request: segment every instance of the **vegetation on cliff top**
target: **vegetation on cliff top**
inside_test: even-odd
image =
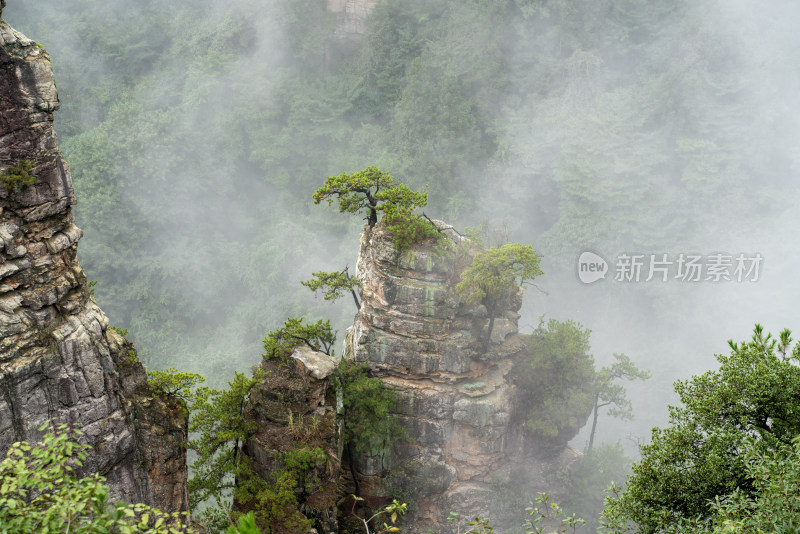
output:
[[[480,303],[486,307],[489,319],[485,343],[488,347],[497,314],[501,311],[502,305],[515,296],[522,284],[535,278],[543,273],[539,266],[540,260],[531,245],[524,246],[518,243],[510,243],[497,247],[493,247],[476,253],[470,266],[463,272],[461,281],[456,286],[456,291],[461,298],[470,303]]]
[[[291,317],[286,320],[283,327],[269,332],[263,341],[264,351],[262,357],[269,359],[277,359],[286,363],[295,347],[304,345],[313,350],[332,356],[336,335],[331,328],[330,321],[321,319],[313,323],[303,324],[304,318]]]
[[[416,213],[416,209],[427,205],[427,191],[415,192],[404,183],[395,181],[389,174],[373,166],[355,173],[327,177],[325,184],[314,192],[313,199],[317,205],[324,199],[331,205],[334,201],[334,196],[338,200],[340,212],[355,213],[365,212],[368,228],[373,228],[378,222],[378,212],[383,212],[387,230],[392,234],[394,242],[401,251],[426,239],[438,237],[439,232],[432,222]]]

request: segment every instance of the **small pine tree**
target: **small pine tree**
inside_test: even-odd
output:
[[[22,160],[15,166],[10,166],[0,173],[0,181],[5,189],[16,192],[20,191],[25,186],[33,184],[36,180],[36,176],[31,173],[33,169],[33,162],[26,160]]]

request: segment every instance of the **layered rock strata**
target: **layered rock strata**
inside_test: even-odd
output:
[[[286,469],[285,456],[294,451],[312,451],[318,448],[324,451],[325,460],[319,462],[306,472],[296,475],[297,486],[295,490],[299,505],[299,511],[307,518],[314,520],[314,532],[325,534],[338,532],[337,507],[342,449],[340,421],[337,420],[337,406],[336,391],[331,378],[338,362],[335,358],[312,350],[304,345],[296,348],[286,363],[264,360],[259,366],[267,372],[264,381],[250,393],[246,410],[247,417],[257,423],[257,432],[247,440],[244,453],[252,459],[254,471],[265,480],[274,483],[276,474]]]
[[[454,288],[475,252],[461,236],[442,223],[437,223],[452,247],[443,254],[440,246],[420,245],[400,253],[381,224],[363,233],[356,275],[362,280],[363,302],[347,337],[347,354],[357,362],[366,362],[385,385],[395,390],[400,400],[394,412],[412,439],[376,456],[357,458],[355,462],[365,495],[397,497],[414,501],[413,531],[447,531],[446,518],[450,511],[473,517],[480,514],[497,520],[497,490],[521,475],[542,483],[541,490],[558,488],[553,475],[576,456],[569,448],[542,449],[524,433],[513,411],[516,390],[509,375],[514,361],[526,345],[517,330],[522,291],[508,299],[506,308],[496,319],[488,351],[484,343],[488,322],[486,307],[461,303]]]
[[[48,54],[41,46],[12,29],[0,18],[0,455],[15,441],[35,440],[58,423],[73,425],[83,432],[82,440],[92,447],[83,472],[97,472],[107,477],[112,498],[155,505],[167,511],[187,509],[185,456],[186,414],[147,393],[145,373],[129,343],[108,327],[108,319],[96,305],[76,256],[82,231],[75,226],[71,206],[75,201],[69,169],[58,149],[52,114],[60,107]],[[9,179],[10,169],[28,166],[36,181],[28,186]]]

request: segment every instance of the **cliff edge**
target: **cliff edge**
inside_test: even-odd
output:
[[[75,224],[71,208],[75,201],[69,169],[59,150],[53,126],[53,113],[60,107],[49,56],[41,46],[13,29],[0,17],[0,219],[0,455],[14,442],[37,440],[44,424],[70,423],[83,432],[82,440],[92,447],[83,471],[97,472],[107,477],[113,499],[142,502],[170,511],[187,510],[185,449],[187,413],[148,393],[145,373],[130,342],[109,328],[108,320],[96,304],[76,255],[82,232]]]
[[[478,249],[446,224],[435,222],[451,246],[445,253],[440,244],[424,243],[400,252],[381,223],[363,233],[356,274],[362,282],[362,305],[347,336],[347,355],[355,361],[368,363],[373,373],[400,398],[393,414],[407,430],[410,439],[378,454],[356,458],[355,465],[365,496],[400,498],[414,503],[413,530],[448,531],[447,515],[455,511],[463,517],[490,516],[495,527],[503,526],[499,488],[511,488],[519,479],[558,495],[560,485],[555,474],[580,455],[565,445],[571,436],[563,435],[558,443],[540,441],[524,431],[524,423],[514,411],[521,395],[527,394],[513,385],[512,368],[526,347],[526,336],[518,334],[519,309],[522,303],[522,289],[509,296],[495,319],[490,342],[485,342],[489,320],[485,306],[464,303],[454,289]]]

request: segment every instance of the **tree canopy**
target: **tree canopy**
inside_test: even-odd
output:
[[[342,271],[334,272],[326,272],[322,271],[312,273],[313,278],[300,283],[315,292],[323,291],[324,300],[331,301],[339,300],[344,292],[350,292],[357,308],[360,309],[360,302],[356,290],[361,288],[361,282],[357,277],[350,276],[347,266]]]
[[[572,437],[585,422],[592,408],[592,385],[595,378],[594,360],[589,351],[590,331],[573,321],[560,321],[552,319],[545,324],[543,320],[528,339],[525,352],[515,361],[513,371],[514,382],[518,387],[518,398],[515,404],[516,415],[529,433],[544,440],[562,444]]]
[[[531,245],[522,245],[518,243],[510,243],[499,247],[493,247],[477,253],[474,257],[471,266],[464,271],[461,282],[456,285],[457,294],[468,303],[479,303],[485,305],[489,314],[489,322],[486,343],[490,340],[496,314],[499,310],[499,305],[518,290],[521,284],[543,274],[539,266],[540,260]]]
[[[788,351],[791,340],[788,329],[782,333],[778,344],[757,325],[752,339],[739,344],[731,342],[731,354],[716,356],[721,367],[674,384],[681,401],[681,406],[670,406],[669,427],[653,429],[651,442],[641,447],[641,459],[633,465],[633,471],[623,491],[609,502],[605,514],[610,531],[628,532],[627,522],[636,523],[636,532],[667,532],[677,528],[701,531],[710,531],[720,505],[732,496],[739,502],[761,498],[758,493],[765,487],[763,481],[756,478],[750,462],[755,457],[762,458],[761,464],[772,462],[763,455],[794,455],[793,441],[800,432],[800,368],[796,363],[797,349]]]
[[[596,374],[594,383],[595,395],[592,424],[587,451],[592,451],[600,408],[611,406],[609,413],[614,417],[625,419],[631,419],[633,415],[631,402],[627,397],[627,393],[625,387],[617,382],[621,380],[644,380],[649,379],[651,375],[648,371],[639,369],[629,357],[623,354],[614,353],[615,362],[609,366],[602,367]]]
[[[336,337],[329,320],[320,320],[311,324],[303,324],[304,318],[287,318],[282,328],[270,332],[265,338],[263,344],[265,352],[262,356],[268,359],[280,359],[285,361],[291,354],[293,349],[300,345],[305,345],[315,351],[323,352],[331,356]]]
[[[396,181],[389,174],[372,166],[352,174],[344,173],[337,176],[331,176],[327,177],[325,184],[314,192],[313,197],[316,205],[325,200],[331,205],[337,198],[339,203],[338,207],[340,212],[355,213],[365,213],[367,222],[371,229],[378,221],[378,212],[383,211],[395,217],[409,214],[414,208],[427,206],[427,192],[414,192],[406,185]]]

